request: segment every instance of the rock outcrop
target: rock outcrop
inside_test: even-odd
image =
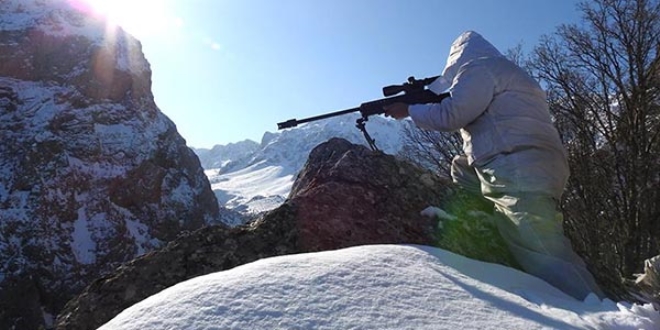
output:
[[[139,255],[163,246],[184,231],[192,231],[218,221],[218,204],[197,158],[177,132],[176,127],[156,106],[151,91],[151,72],[138,41],[121,30],[71,7],[73,2],[62,0],[3,0],[0,4],[0,160],[0,329],[34,329],[52,326],[53,318],[70,298],[77,294],[94,279]]]
[[[85,289],[83,294],[70,302],[57,320],[58,329],[95,329],[129,306],[167,287],[193,277],[230,268],[270,256],[326,250],[366,244],[402,243],[435,245],[437,221],[420,215],[420,211],[429,205],[439,205],[445,197],[449,183],[424,170],[385,154],[372,151],[363,146],[354,145],[342,139],[332,139],[313,150],[303,171],[299,174],[289,198],[282,206],[264,215],[251,224],[233,228],[205,228],[178,239],[164,248],[145,255],[120,267],[115,274],[99,279]]]
[[[363,244],[396,243],[411,243],[432,245],[436,242],[435,231],[437,221],[420,215],[420,211],[430,205],[439,205],[447,193],[448,181],[443,181],[430,172],[397,160],[392,156],[373,152],[362,146],[359,147],[341,139],[332,139],[312,151],[305,166],[298,176],[291,190],[289,203],[296,205],[296,226],[299,231],[299,242],[301,250],[306,252],[328,250]]]
[[[632,299],[644,303],[651,303],[657,311],[660,311],[660,254],[651,258],[645,260],[643,270],[644,268],[644,273],[640,274],[636,274],[636,279],[626,279],[624,283],[629,294],[632,295]]]

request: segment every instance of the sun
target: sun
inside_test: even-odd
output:
[[[81,0],[90,6],[93,11],[106,17],[109,21],[109,23],[118,25],[128,32],[140,39],[152,36],[156,34],[163,33],[173,21],[168,18],[166,4],[164,0]]]

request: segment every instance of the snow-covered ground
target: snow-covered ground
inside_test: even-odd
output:
[[[198,277],[169,288],[127,309],[99,329],[103,330],[220,329],[461,329],[576,329],[645,330],[660,329],[660,314],[649,305],[634,305],[598,299],[592,294],[582,302],[568,296],[541,280],[516,270],[499,265],[480,262],[432,247],[397,245],[371,245],[324,252],[293,255],[264,259],[229,270]]]

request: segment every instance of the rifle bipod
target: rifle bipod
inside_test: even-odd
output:
[[[356,127],[360,130],[361,130],[372,151],[380,151],[377,147],[375,143],[375,139],[371,138],[371,137],[367,131],[366,128],[365,122],[368,121],[368,116],[364,116],[356,120]]]

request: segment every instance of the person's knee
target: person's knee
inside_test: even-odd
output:
[[[459,155],[454,157],[452,161],[451,172],[451,176],[454,183],[458,186],[474,194],[481,195],[481,183],[478,177],[474,168],[468,164],[467,157],[463,155]]]

